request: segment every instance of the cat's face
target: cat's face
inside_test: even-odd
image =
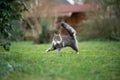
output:
[[[59,41],[61,41],[61,37],[60,34],[54,34],[53,40],[56,42]]]

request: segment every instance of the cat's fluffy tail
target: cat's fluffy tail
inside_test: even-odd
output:
[[[74,27],[72,27],[68,24],[64,22],[60,22],[60,26],[61,26],[68,31],[68,32],[71,37],[76,38],[76,33],[75,29],[72,28]]]

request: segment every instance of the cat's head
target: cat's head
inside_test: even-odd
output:
[[[60,41],[61,41],[61,35],[60,34],[56,34],[55,32],[53,39],[55,42]]]

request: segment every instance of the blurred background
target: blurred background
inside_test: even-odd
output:
[[[58,27],[56,23],[57,21],[62,20],[73,26],[76,31],[77,31],[78,39],[81,40],[100,39],[116,40],[120,40],[120,36],[119,21],[119,7],[118,2],[120,1],[104,0],[100,1],[94,0],[54,0],[51,2],[48,0],[33,0],[35,1],[30,1],[26,4],[29,11],[25,13],[23,13],[24,18],[26,22],[24,26],[24,40],[34,40],[38,42],[39,43],[49,42],[51,39],[52,34],[53,36],[54,31],[58,31],[62,34],[60,35],[65,35],[68,33],[63,29]]]
[[[120,39],[120,27],[119,23],[120,15],[119,13],[120,9],[120,4],[119,6],[120,1],[116,0],[99,0],[101,1],[95,0],[51,0],[53,1],[45,0],[10,0],[12,1],[7,0],[4,0],[0,1],[1,8],[0,9],[1,11],[0,16],[1,14],[0,23],[1,24],[0,31],[0,40],[1,42],[7,40],[17,41],[26,40],[32,40],[36,42],[37,43],[46,43],[50,41],[52,41],[51,40],[53,33],[57,31],[58,32],[62,34],[60,35],[67,35],[67,32],[63,29],[58,26],[56,22],[59,21],[64,21],[71,25],[77,32],[78,39],[79,41],[86,40],[96,39],[105,40],[114,40],[119,41]]]

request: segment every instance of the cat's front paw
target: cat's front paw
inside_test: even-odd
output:
[[[78,54],[79,54],[79,52],[75,53]]]
[[[46,53],[50,52],[48,51],[50,50],[46,50]]]

